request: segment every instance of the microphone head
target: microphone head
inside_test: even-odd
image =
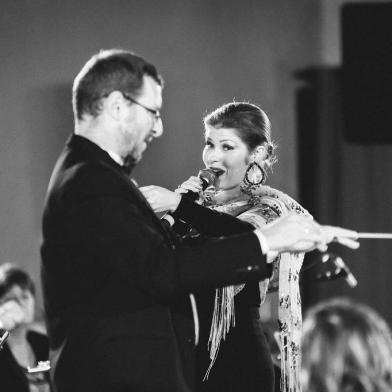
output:
[[[218,178],[216,173],[213,170],[209,169],[205,168],[207,169],[201,169],[198,174],[198,176],[202,181],[203,185],[202,183],[203,190],[210,186],[215,184],[215,182],[217,179]]]

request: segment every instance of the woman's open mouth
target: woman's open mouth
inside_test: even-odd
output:
[[[213,171],[216,175],[217,177],[221,176],[224,172],[224,170],[219,168],[210,167],[209,169]]]

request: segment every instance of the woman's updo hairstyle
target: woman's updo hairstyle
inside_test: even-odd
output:
[[[222,128],[231,128],[236,130],[238,136],[247,146],[250,152],[260,145],[265,145],[267,149],[267,157],[264,162],[269,168],[277,161],[274,153],[275,145],[271,140],[271,124],[269,119],[265,112],[260,108],[253,104],[245,102],[233,102],[225,104],[206,116],[203,121],[205,126],[210,126],[217,129]]]

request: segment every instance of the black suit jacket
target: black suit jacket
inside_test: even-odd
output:
[[[142,195],[121,167],[111,159],[109,155],[95,144],[80,136],[72,135],[56,164],[49,185],[43,218],[43,242],[41,247],[43,288],[49,338],[55,361],[53,377],[58,392],[73,391],[190,391],[192,383],[191,378],[193,343],[192,319],[187,317],[190,308],[182,300],[193,290],[237,283],[247,280],[260,280],[270,275],[270,267],[266,264],[257,239],[249,227],[243,233],[225,238],[206,238],[187,245],[175,243],[155,215]]]

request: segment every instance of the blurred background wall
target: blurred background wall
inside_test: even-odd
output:
[[[41,213],[47,184],[54,162],[66,139],[73,129],[73,120],[71,108],[71,88],[73,79],[84,63],[91,55],[102,48],[121,47],[140,53],[157,65],[166,82],[163,115],[166,134],[152,145],[134,175],[140,185],[153,183],[173,187],[201,167],[202,129],[202,115],[226,101],[246,99],[261,105],[271,117],[275,139],[279,144],[280,162],[274,173],[273,182],[292,194],[296,192],[296,154],[293,99],[294,83],[291,74],[295,69],[317,61],[319,42],[318,26],[319,6],[314,0],[291,1],[225,0],[210,1],[114,0],[43,0],[25,1],[3,0],[0,15],[1,84],[0,125],[1,136],[0,173],[1,190],[0,199],[0,260],[14,260],[38,276]]]
[[[71,105],[71,88],[73,79],[86,60],[101,48],[117,47],[133,50],[155,63],[166,81],[163,115],[165,134],[149,148],[133,175],[140,185],[157,184],[172,188],[202,167],[201,150],[203,145],[202,116],[223,103],[233,100],[249,100],[261,106],[269,115],[273,125],[273,137],[278,145],[279,160],[270,179],[270,183],[295,197],[299,196],[298,147],[296,102],[298,89],[303,83],[293,74],[310,66],[339,65],[341,60],[339,9],[344,0],[142,0],[66,0],[2,0],[0,16],[0,44],[1,56],[0,87],[0,187],[0,261],[15,261],[39,280],[39,250],[41,217],[46,188],[55,159],[73,128]],[[323,223],[338,224],[333,218],[326,216]]]

